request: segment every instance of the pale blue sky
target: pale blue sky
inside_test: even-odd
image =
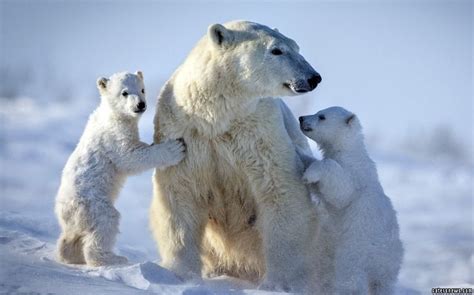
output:
[[[272,2],[248,2],[230,3],[226,2],[174,3],[169,2],[133,1],[79,1],[1,1],[2,63],[11,69],[27,67],[40,77],[35,85],[21,90],[28,95],[52,92],[58,83],[73,93],[85,94],[96,100],[95,81],[99,75],[109,75],[115,71],[140,69],[144,71],[150,100],[154,100],[162,84],[182,61],[210,24],[237,19],[251,20],[275,27],[299,43],[303,55],[322,75],[323,81],[316,91],[305,96],[286,99],[298,115],[310,113],[331,105],[341,105],[359,114],[368,133],[388,138],[401,138],[407,133],[425,131],[444,124],[450,125],[461,136],[472,143],[473,90],[472,59],[473,8],[471,1],[410,1]]]

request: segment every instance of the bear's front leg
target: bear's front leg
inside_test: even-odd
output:
[[[261,288],[284,291],[302,291],[311,289],[310,284],[315,282],[314,272],[314,237],[316,233],[316,220],[309,194],[305,186],[299,178],[295,161],[296,153],[289,143],[284,140],[280,142],[267,142],[263,139],[258,139],[256,147],[256,151],[247,153],[241,158],[245,163],[246,170],[258,208],[258,214],[260,219],[259,228],[262,235],[266,267],[266,273]]]
[[[140,173],[152,168],[163,169],[169,166],[175,165],[183,159],[185,155],[185,145],[183,140],[169,140],[161,143],[151,145],[141,142],[136,142],[130,146],[127,146],[118,152],[109,154],[113,160],[118,169],[130,175]]]
[[[321,161],[315,161],[305,172],[303,176],[303,181],[310,183],[314,183],[318,182],[318,188],[321,195],[324,199],[337,209],[341,209],[348,206],[356,196],[355,191],[355,187],[350,174],[335,161],[331,159],[324,159]]]
[[[324,170],[323,171],[322,161],[316,160],[309,165],[309,166],[306,170],[303,175],[303,180],[304,182],[309,184],[313,183],[317,183],[321,178],[323,174]]]
[[[196,193],[192,188],[193,184],[186,181],[186,177],[183,173],[178,172],[180,168],[170,168],[163,171],[156,170],[153,180],[154,190],[154,195],[150,212],[150,224],[154,237],[158,244],[160,255],[162,259],[161,265],[166,268],[169,269],[185,280],[201,277],[201,269],[202,265],[200,257],[200,252],[204,227],[207,220],[207,210],[204,214],[204,209],[198,205],[198,201]]]

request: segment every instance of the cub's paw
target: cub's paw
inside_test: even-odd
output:
[[[308,184],[313,183],[319,182],[322,176],[322,166],[320,162],[319,161],[315,161],[314,163],[310,165],[303,175],[303,181]]]
[[[186,152],[186,146],[183,139],[180,139],[176,140],[170,140],[163,143],[162,157],[164,161],[164,167],[173,166],[177,164],[184,159]]]

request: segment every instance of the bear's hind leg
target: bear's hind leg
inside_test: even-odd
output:
[[[383,278],[379,278],[375,280],[371,280],[369,286],[369,290],[371,295],[389,295],[394,294],[394,287],[397,280],[395,276],[395,278],[390,277],[387,277]]]
[[[335,281],[336,289],[336,294],[344,295],[353,294],[353,295],[360,294],[368,294],[369,290],[369,282],[368,275],[362,264],[360,259],[354,255],[346,255],[342,253],[338,253],[336,260],[336,283]]]
[[[59,261],[69,264],[84,264],[85,262],[83,250],[83,243],[82,236],[76,234],[68,235],[66,233],[62,233],[57,243],[58,244],[57,249],[57,253]]]
[[[368,294],[375,295],[389,295],[394,294],[394,285],[393,283],[381,282],[372,282],[370,285],[370,293]]]
[[[93,266],[99,266],[119,264],[124,264],[128,262],[127,258],[113,253],[113,247],[115,243],[116,237],[119,231],[119,222],[120,214],[109,202],[100,200],[91,207],[94,207],[93,211],[89,211],[87,215],[88,229],[83,239],[84,243],[84,255],[87,264]]]

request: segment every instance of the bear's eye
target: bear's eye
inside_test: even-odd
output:
[[[122,94],[122,96],[127,97],[128,96],[128,92],[127,91],[123,91]]]
[[[281,55],[283,54],[282,50],[279,49],[279,48],[275,48],[271,50],[271,53],[274,55]]]
[[[145,94],[145,90],[143,89],[141,90],[142,94]]]
[[[319,115],[318,117],[320,121],[322,121],[326,119],[324,115]]]

